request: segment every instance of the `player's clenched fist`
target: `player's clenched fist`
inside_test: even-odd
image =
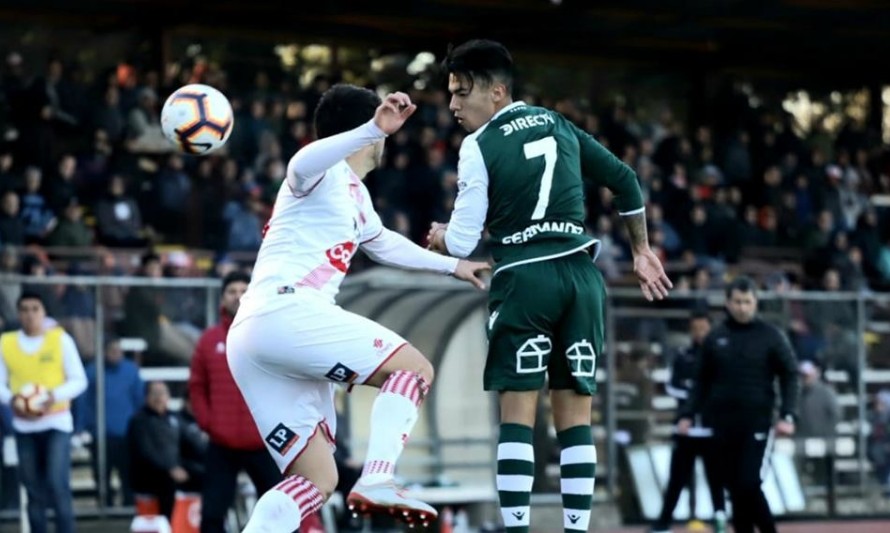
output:
[[[405,122],[414,112],[417,108],[416,104],[413,104],[407,94],[400,92],[388,94],[376,110],[374,117],[374,123],[384,132],[388,135],[392,134],[399,130]]]
[[[430,250],[445,254],[448,253],[444,238],[448,225],[436,222],[433,222],[427,236],[427,245]]]

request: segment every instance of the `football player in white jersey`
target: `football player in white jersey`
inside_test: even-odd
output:
[[[336,487],[338,477],[333,455],[336,416],[333,395],[336,386],[362,384],[381,388],[372,408],[370,440],[363,475],[347,498],[351,508],[366,512],[394,510],[405,522],[421,524],[435,518],[437,512],[426,503],[407,497],[393,479],[394,466],[418,417],[418,410],[434,378],[431,362],[396,333],[368,319],[343,310],[333,302],[351,261],[359,246],[374,260],[389,265],[448,274],[484,288],[476,273],[489,269],[489,264],[444,257],[424,249],[383,226],[361,179],[380,164],[385,137],[397,131],[417,108],[404,93],[393,93],[382,101],[374,92],[349,85],[336,85],[323,95],[314,116],[318,140],[304,147],[291,159],[258,255],[251,282],[227,337],[229,366],[269,450],[286,478],[259,499],[244,532],[289,532],[298,528],[303,518],[316,511]]]

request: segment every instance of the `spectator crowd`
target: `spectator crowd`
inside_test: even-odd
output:
[[[54,58],[44,65],[27,63],[19,53],[10,52],[0,75],[0,129],[5,140],[0,146],[0,246],[83,247],[98,245],[112,249],[141,249],[156,245],[174,245],[212,253],[196,274],[208,273],[214,264],[235,257],[245,261],[259,248],[262,231],[291,155],[312,139],[312,112],[322,92],[338,78],[318,74],[304,87],[283,71],[256,69],[252,76],[230,77],[225,69],[198,58],[169,66],[161,73],[124,64],[85,76],[86,67]],[[718,114],[701,124],[684,124],[667,105],[654,117],[622,102],[595,109],[580,99],[556,99],[521,93],[523,100],[555,108],[581,126],[637,171],[648,200],[651,238],[664,258],[673,263],[680,282],[694,287],[703,269],[718,286],[725,267],[745,259],[747,249],[777,250],[797,260],[792,273],[805,288],[820,287],[826,271],[837,271],[841,290],[884,288],[890,281],[890,219],[869,199],[890,193],[890,158],[878,132],[851,118],[831,133],[818,120],[805,137],[798,134],[791,114],[751,106],[745,93],[729,89],[713,98]],[[386,224],[420,243],[431,221],[447,218],[457,189],[456,160],[463,134],[448,110],[449,97],[442,86],[408,91],[420,107],[408,126],[389,140],[384,167],[369,177],[368,185]],[[216,86],[229,96],[235,111],[235,127],[224,153],[202,158],[178,156],[160,132],[159,111],[165,97],[179,86],[194,81]],[[613,280],[620,274],[614,264],[630,257],[607,193],[591,187],[588,193],[588,227],[607,243],[601,266]],[[6,268],[25,268],[23,258],[11,254]]]
[[[321,94],[339,78],[320,74],[304,87],[282,72],[256,69],[249,84],[237,83],[224,69],[199,59],[159,71],[123,64],[85,77],[84,67],[55,58],[37,65],[11,51],[0,73],[0,272],[42,277],[54,273],[142,276],[146,278],[219,277],[249,267],[291,155],[312,140],[312,112]],[[866,291],[890,288],[890,213],[872,198],[890,195],[890,155],[879,134],[852,118],[831,133],[818,124],[804,137],[787,114],[752,107],[743,93],[730,91],[718,98],[721,115],[700,124],[685,125],[667,106],[653,118],[624,103],[593,108],[579,99],[551,99],[544,95],[520,94],[523,100],[559,110],[636,170],[646,196],[651,240],[681,289],[720,288],[724,274],[753,254],[792,260],[761,279],[768,288]],[[47,310],[71,335],[85,362],[89,388],[76,405],[75,430],[106,440],[108,467],[121,481],[120,503],[133,504],[133,492],[158,492],[172,497],[172,487],[200,487],[203,455],[220,447],[196,428],[204,419],[198,402],[197,421],[169,409],[170,392],[163,383],[142,384],[136,363],[124,358],[116,336],[104,343],[107,410],[104,436],[97,436],[94,310],[99,297],[114,332],[146,340],[153,362],[188,363],[205,322],[205,296],[200,290],[108,287],[99,295],[82,287],[0,283],[0,331],[17,328],[16,303],[22,293],[38,293]],[[447,220],[457,189],[457,155],[464,134],[450,115],[448,93],[439,86],[408,91],[419,107],[408,126],[388,140],[384,166],[369,176],[367,183],[385,225],[421,243],[432,220]],[[160,131],[159,114],[164,98],[179,86],[195,82],[211,84],[228,95],[235,111],[235,130],[222,153],[194,159],[174,153]],[[856,373],[853,331],[856,314],[850,306],[819,302],[806,308],[792,304],[788,309],[788,331],[802,360]],[[613,283],[620,282],[630,251],[608,194],[591,186],[587,193],[587,225],[604,243],[599,265]],[[876,396],[868,453],[881,482],[890,486],[890,392]],[[821,384],[821,369],[809,365],[803,405],[821,427],[811,428],[814,434],[829,433],[836,424],[836,400]],[[632,370],[648,381],[641,356],[633,358]],[[131,486],[135,478],[155,480],[164,486]],[[108,492],[105,504],[116,503],[115,494]],[[170,497],[160,503],[169,514]]]

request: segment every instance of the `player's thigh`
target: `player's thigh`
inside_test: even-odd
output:
[[[568,389],[582,395],[592,395],[596,390],[596,378],[597,360],[602,351],[604,341],[605,285],[602,275],[586,254],[576,254],[565,259],[562,264],[567,296],[566,308],[561,321],[556,327],[554,349],[554,354],[549,368],[550,388],[557,390]]]
[[[493,278],[490,291],[488,328],[489,346],[483,380],[485,390],[508,391],[522,391],[539,390],[543,385],[553,346],[553,326],[558,320],[562,305],[559,295],[552,290],[554,279],[553,265],[548,261],[514,267],[500,272]]]
[[[243,329],[242,336],[250,339],[241,355],[251,358],[261,367],[273,373],[294,378],[323,380],[345,384],[362,384],[407,343],[403,338],[382,325],[334,305],[298,302],[275,313],[246,319],[230,331],[230,337],[238,330]]]
[[[242,343],[246,341],[239,334],[229,336],[229,364],[232,375],[241,392],[268,451],[281,472],[285,472],[303,451],[308,443],[317,434],[327,439],[330,454],[336,428],[336,413],[334,403],[334,385],[326,381],[295,378],[280,374],[276,374],[261,366],[252,358],[233,356],[243,350]]]

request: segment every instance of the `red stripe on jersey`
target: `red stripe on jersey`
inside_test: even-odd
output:
[[[324,264],[317,267],[306,275],[303,279],[299,281],[296,285],[302,287],[308,287],[316,289],[321,289],[338,271],[329,264]]]

